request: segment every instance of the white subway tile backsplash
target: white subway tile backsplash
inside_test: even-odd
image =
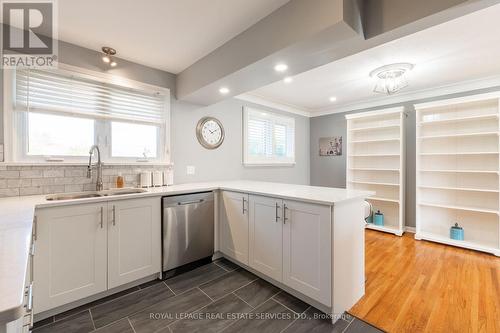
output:
[[[43,170],[43,177],[48,178],[60,177],[64,177],[65,173],[65,170],[63,169],[46,169],[48,170]]]
[[[7,187],[9,188],[13,188],[30,187],[31,185],[31,179],[27,179],[20,178],[16,179],[8,179],[7,182]]]
[[[41,169],[36,169],[34,170],[21,170],[20,173],[20,177],[23,178],[39,178],[43,177],[43,173]]]
[[[94,169],[90,180],[87,176],[87,166],[41,166],[37,165],[31,166],[0,165],[0,197],[26,195],[35,195],[68,192],[89,191],[94,191],[96,188],[96,172]],[[120,174],[125,178],[125,187],[137,187],[139,180],[139,173],[145,171],[152,171],[156,170],[163,171],[169,167],[153,166],[113,166],[103,165],[103,181],[105,189],[116,187],[116,177]]]
[[[69,168],[65,170],[65,177],[82,177],[86,176],[86,170],[84,169],[79,169]]]
[[[27,187],[25,188],[20,188],[19,191],[21,192],[18,194],[22,196],[27,195],[38,195],[43,193],[42,188],[43,187]]]
[[[19,188],[2,188],[4,189],[0,189],[0,197],[6,197],[19,196],[20,191]]]
[[[3,171],[0,171],[0,179],[15,179],[20,177],[20,173],[19,171],[11,170],[7,170]]]
[[[83,187],[83,185],[78,185],[72,184],[74,185],[65,185],[64,190],[66,192],[80,192],[84,190]]]

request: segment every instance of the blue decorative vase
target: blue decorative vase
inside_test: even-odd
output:
[[[374,214],[373,215],[373,221],[374,225],[383,226],[384,224],[384,216],[379,210]]]
[[[464,239],[464,232],[463,228],[458,225],[458,223],[454,223],[456,224],[450,228],[450,238],[454,240],[459,240],[463,241]]]

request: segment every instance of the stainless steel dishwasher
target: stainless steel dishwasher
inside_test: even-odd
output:
[[[214,196],[213,192],[199,193],[165,197],[163,199],[163,226],[162,230],[163,262],[163,271],[167,271],[178,267],[213,255],[214,251]]]

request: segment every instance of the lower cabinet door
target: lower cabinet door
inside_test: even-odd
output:
[[[158,196],[154,198],[147,198],[111,201],[108,204],[108,288],[110,289],[141,278],[160,272],[161,268],[161,200]]]
[[[36,248],[34,263],[34,275],[33,291],[34,311],[38,313],[105,291],[107,287],[107,230],[106,226],[107,212],[107,203],[86,204],[37,209]]]
[[[234,259],[248,266],[248,253],[249,249],[248,236],[248,229],[249,225],[248,221],[248,194],[235,192],[223,191],[222,194],[222,200],[220,214],[221,229],[220,232],[220,246],[221,252]]]
[[[283,236],[283,283],[296,290],[327,306],[331,306],[331,269],[332,265],[331,258],[331,208],[327,206],[285,200],[284,205]]]
[[[283,230],[282,213],[283,200],[261,196],[250,195],[249,200],[249,266],[281,283],[282,279],[282,256],[283,252],[282,235]]]

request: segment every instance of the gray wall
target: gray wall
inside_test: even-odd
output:
[[[174,179],[176,183],[199,181],[230,179],[243,179],[308,184],[310,175],[309,166],[310,153],[309,148],[309,118],[301,116],[295,116],[296,138],[296,165],[288,167],[243,167],[242,162],[242,106],[247,105],[255,106],[257,105],[235,99],[231,99],[206,107],[180,102],[174,102],[172,106],[172,159],[174,163]],[[195,133],[196,124],[200,118],[207,115],[214,116],[222,122],[225,130],[225,140],[219,148],[214,150],[207,150],[198,143]],[[187,175],[186,168],[189,164],[196,167],[196,175]],[[266,107],[258,106],[263,109],[275,112],[280,112]]]
[[[311,180],[311,185],[337,187],[346,187],[346,152],[347,146],[344,144],[344,155],[335,157],[319,157],[319,138],[323,137],[342,135],[345,139],[347,134],[345,115],[349,113],[353,113],[364,112],[389,107],[404,106],[407,116],[405,120],[406,140],[406,175],[405,192],[406,198],[405,217],[405,222],[406,226],[415,227],[415,195],[416,191],[415,170],[415,151],[416,147],[415,130],[415,111],[413,105],[415,104],[437,100],[464,96],[500,90],[500,86],[491,88],[478,90],[462,93],[423,99],[388,105],[383,107],[370,108],[343,113],[322,116],[311,118],[310,129],[311,135],[310,144],[311,158],[310,156]]]

